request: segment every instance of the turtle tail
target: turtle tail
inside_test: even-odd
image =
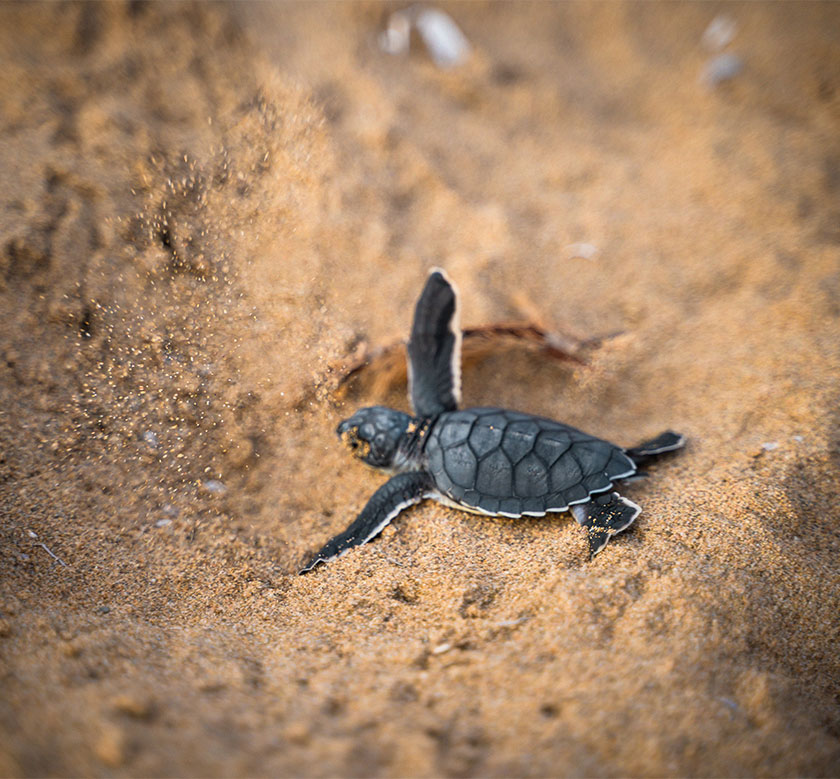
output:
[[[661,455],[678,450],[684,447],[686,440],[684,436],[670,431],[665,431],[653,439],[644,442],[634,447],[625,450],[626,454],[634,461],[637,467]]]

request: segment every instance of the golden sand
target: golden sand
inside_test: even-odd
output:
[[[742,74],[711,89],[699,78],[710,55],[699,41],[718,8],[707,4],[467,4],[448,6],[474,48],[469,63],[441,72],[418,47],[406,58],[387,56],[375,44],[389,8],[376,4],[145,5],[134,3],[0,6],[0,775],[540,776],[837,775],[840,771],[840,414],[840,4],[726,4],[739,29],[730,48],[744,60]],[[328,538],[345,527],[384,478],[353,462],[334,435],[335,424],[362,403],[407,406],[403,382],[384,389],[368,374],[346,397],[335,394],[337,366],[404,338],[428,267],[442,265],[461,288],[464,326],[536,320],[576,338],[603,338],[579,365],[511,344],[467,363],[464,403],[507,406],[553,417],[628,446],[670,427],[688,435],[689,447],[624,492],[645,509],[634,526],[588,563],[585,532],[567,518],[490,520],[427,502],[405,512],[376,540],[302,578],[295,571]]]

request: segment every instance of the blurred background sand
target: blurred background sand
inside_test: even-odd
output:
[[[836,775],[840,772],[840,532],[840,6],[834,3],[664,4],[444,4],[472,46],[466,63],[439,69],[416,37],[408,56],[387,55],[377,41],[395,7],[378,4],[131,4],[3,4],[0,24],[0,774],[9,775],[579,776]],[[464,403],[503,405],[554,417],[628,446],[669,427],[688,435],[689,448],[625,492],[645,509],[637,524],[589,564],[584,533],[569,519],[482,519],[428,502],[405,513],[376,541],[303,578],[294,574],[304,559],[351,520],[383,478],[350,461],[333,436],[336,423],[363,403],[407,406],[404,383],[378,381],[376,360],[339,393],[338,379],[357,356],[406,338],[415,297],[432,265],[444,266],[462,290],[464,326],[531,320],[578,339],[604,338],[580,364],[556,360],[522,343],[489,348],[464,371]],[[704,46],[703,33],[720,13],[736,26],[730,43]],[[739,57],[740,72],[716,82],[710,63],[720,53]]]

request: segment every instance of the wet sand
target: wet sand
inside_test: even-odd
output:
[[[0,775],[562,776],[837,775],[840,770],[840,529],[840,81],[840,6],[833,4],[726,4],[744,71],[712,89],[700,77],[711,56],[700,40],[719,7],[706,4],[462,4],[446,6],[474,46],[466,65],[442,72],[417,45],[404,59],[376,47],[389,7],[376,4],[149,5],[132,3],[0,6],[0,675]],[[506,406],[554,417],[628,447],[669,427],[688,435],[689,446],[623,491],[645,509],[634,526],[588,563],[585,533],[571,519],[486,519],[427,502],[403,513],[378,540],[302,578],[295,571],[325,540],[345,527],[384,478],[351,461],[332,432],[358,405],[389,404],[407,410],[404,380],[376,359],[346,388],[339,379],[357,356],[403,340],[426,271],[443,265],[461,288],[465,327],[530,320],[579,340],[596,339],[580,363],[558,360],[522,342],[492,344],[464,368],[464,403]],[[592,258],[572,257],[575,242],[595,246]]]

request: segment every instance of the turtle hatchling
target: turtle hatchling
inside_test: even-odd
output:
[[[514,518],[568,512],[588,531],[590,558],[602,551],[611,537],[629,528],[641,511],[640,507],[614,490],[614,483],[639,475],[638,467],[658,455],[684,447],[685,438],[669,431],[637,446],[625,449],[559,422],[525,413],[490,407],[459,409],[461,332],[458,324],[458,294],[443,270],[432,270],[417,303],[408,349],[409,394],[414,415],[379,406],[363,408],[337,426],[341,441],[364,463],[392,474],[390,479],[376,491],[353,523],[342,533],[329,540],[300,572],[304,573],[373,539],[404,509],[427,498],[473,513]]]

